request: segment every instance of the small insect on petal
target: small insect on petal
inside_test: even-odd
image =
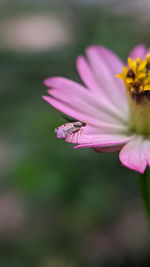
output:
[[[57,134],[57,138],[65,138],[71,135],[76,133],[81,130],[81,128],[86,126],[87,124],[87,122],[85,121],[75,121],[77,122],[67,123],[60,126],[54,130]]]

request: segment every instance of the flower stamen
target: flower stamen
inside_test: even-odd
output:
[[[143,61],[139,58],[137,58],[134,60],[130,58],[128,58],[128,67],[124,66],[123,69],[122,74],[118,74],[116,75],[117,77],[122,79],[124,82],[127,89],[127,93],[131,95],[136,101],[137,103],[145,96],[149,95],[147,91],[150,91],[150,54],[147,54]]]
[[[124,66],[123,69],[122,74],[121,74],[115,75],[120,78],[124,81],[128,98],[129,103],[130,111],[129,125],[130,129],[138,134],[142,134],[146,136],[150,136],[150,54],[147,54],[143,60],[139,58],[134,59],[128,58],[128,67]]]

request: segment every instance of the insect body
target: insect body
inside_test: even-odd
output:
[[[67,123],[60,126],[54,130],[57,134],[57,138],[65,138],[71,135],[76,133],[81,130],[81,128],[86,126],[87,124],[87,122],[85,121],[76,121],[78,122]]]

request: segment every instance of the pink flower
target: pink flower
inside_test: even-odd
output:
[[[123,67],[124,64],[116,54],[104,47],[95,45],[86,49],[86,58],[80,55],[77,60],[77,70],[84,84],[82,85],[66,78],[58,77],[47,78],[43,83],[50,88],[48,91],[49,96],[42,96],[47,102],[57,109],[78,121],[86,121],[87,125],[82,128],[82,132],[76,133],[67,137],[65,141],[78,144],[75,148],[86,148],[90,147],[99,152],[104,152],[108,153],[120,150],[119,158],[123,165],[129,168],[137,171],[143,173],[147,166],[150,165],[150,129],[145,127],[150,121],[150,114],[145,123],[143,123],[146,114],[150,111],[150,104],[148,96],[148,89],[142,89],[141,84],[149,84],[149,80],[145,80],[143,72],[149,78],[149,68],[148,70],[149,59],[145,59],[146,54],[149,52],[144,45],[139,45],[132,50],[129,57],[129,67]],[[123,74],[117,75],[124,80],[124,82],[115,75],[121,73],[123,69]],[[145,115],[141,119],[141,113]],[[138,81],[140,84],[137,90]],[[130,85],[130,90],[128,85]]]

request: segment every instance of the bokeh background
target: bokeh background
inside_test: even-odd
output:
[[[140,1],[96,0],[0,0],[0,7],[0,267],[101,267],[114,266],[118,267],[131,266],[150,266],[150,243],[147,223],[140,198],[138,175],[122,166],[119,161],[117,153],[109,155],[100,154],[88,149],[73,151],[73,146],[61,140],[57,140],[53,129],[65,122],[63,115],[42,100],[41,95],[46,93],[43,84],[44,78],[55,75],[60,75],[79,81],[75,65],[77,54],[83,54],[86,47],[92,44],[101,44],[115,51],[125,60],[130,50],[138,43],[144,43],[150,46],[150,36],[149,32],[150,18],[149,14],[150,6],[149,0]]]

